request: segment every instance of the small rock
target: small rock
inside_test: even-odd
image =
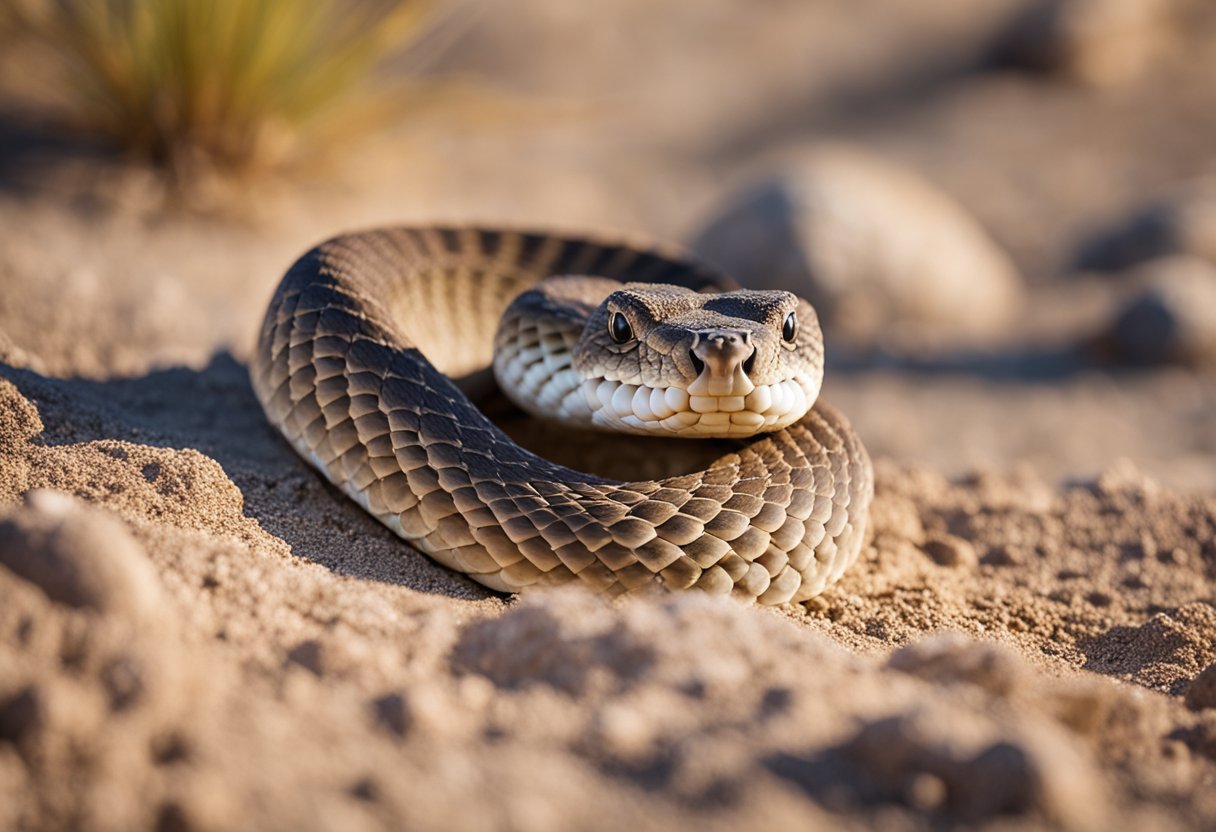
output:
[[[1080,269],[1115,271],[1169,255],[1190,255],[1216,263],[1216,178],[1193,183],[1170,198],[1154,204],[1130,217],[1119,225],[1102,233],[1085,245],[1079,255],[1077,265]]]
[[[930,537],[923,545],[924,551],[939,565],[955,568],[972,568],[978,565],[979,559],[975,550],[971,543],[961,538],[947,534],[938,534]]]
[[[1216,709],[1216,663],[1213,663],[1195,677],[1191,682],[1186,691],[1185,698],[1186,705],[1193,710]]]
[[[886,160],[846,147],[814,147],[806,156],[735,194],[697,236],[692,248],[751,288],[785,289],[805,297],[816,307],[829,337],[859,345],[873,346],[882,338],[952,346],[990,334],[1013,318],[1022,297],[1021,281],[1008,257],[962,207],[919,176]]]
[[[1104,339],[1116,360],[1135,365],[1174,363],[1197,366],[1216,366],[1216,265],[1192,256],[1174,256],[1153,261],[1139,268],[1130,278],[1131,291],[1115,316]]]
[[[0,517],[0,564],[18,576],[36,585],[51,599],[69,606],[129,616],[141,620],[156,619],[162,606],[159,581],[138,544],[120,521],[103,511],[89,507],[73,498],[57,492],[38,490],[28,493],[26,505]]]
[[[1062,75],[1091,85],[1112,85],[1130,81],[1148,70],[1175,41],[1175,0],[1041,0],[1027,11],[1000,40],[996,52],[997,63]]]
[[[1191,559],[1186,550],[1180,547],[1175,547],[1159,553],[1159,560],[1163,563],[1178,566],[1184,565]]]

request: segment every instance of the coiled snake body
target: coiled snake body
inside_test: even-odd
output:
[[[817,394],[823,356],[813,311],[795,297],[745,293],[705,305],[703,292],[730,289],[729,281],[681,255],[639,246],[552,234],[423,226],[337,236],[302,256],[282,279],[265,317],[251,372],[254,388],[269,420],[305,459],[382,523],[437,561],[501,592],[574,580],[611,595],[656,586],[730,594],[769,605],[804,600],[818,594],[856,559],[863,541],[874,481],[868,455],[845,417],[822,402],[785,427]],[[550,415],[593,425],[608,420],[629,431],[664,421],[673,432],[732,436],[755,428],[777,430],[748,438],[703,471],[667,479],[620,483],[562,467],[520,447],[477,409],[452,379],[474,376],[495,362],[495,333],[505,310],[498,373],[540,395]],[[740,340],[698,329],[689,350],[676,331],[653,318],[671,306],[695,323],[751,314]],[[596,380],[580,381],[572,372],[590,359],[572,353],[584,318],[607,315],[609,342],[576,345],[603,359]],[[630,288],[611,297],[651,316],[646,332],[636,334],[603,297],[628,281]],[[592,276],[558,282],[552,294],[520,295],[557,275]],[[648,306],[647,285],[658,284],[663,303]],[[797,366],[790,378],[777,379],[787,358]],[[646,378],[622,377],[630,360]],[[806,318],[795,339],[789,328]],[[682,390],[700,385],[700,398]]]

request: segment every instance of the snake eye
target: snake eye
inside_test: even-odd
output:
[[[790,343],[794,341],[797,334],[797,317],[794,312],[790,312],[784,320],[782,330],[782,337],[785,342]]]
[[[630,340],[634,337],[632,328],[625,316],[618,312],[613,312],[609,314],[608,323],[608,331],[611,338],[616,344],[622,344]]]

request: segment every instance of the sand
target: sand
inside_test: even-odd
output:
[[[604,24],[648,22],[635,48],[658,62],[656,83],[609,37],[574,53],[586,60],[567,73],[572,22],[559,4],[531,0],[484,17],[441,63],[500,80],[512,93],[584,99],[614,81],[645,96],[595,99],[605,115],[550,123],[551,103],[489,126],[466,113],[427,114],[324,173],[257,188],[239,219],[167,211],[148,172],[89,147],[49,145],[39,125],[7,120],[1,138],[18,150],[0,183],[0,829],[762,829],[1204,829],[1216,826],[1216,384],[1212,368],[1119,368],[1069,351],[1107,321],[1120,296],[1119,276],[1078,272],[1071,264],[1089,236],[1209,171],[1216,103],[1203,78],[1205,28],[1145,75],[1095,90],[1074,80],[1025,76],[976,63],[1022,2],[997,3],[980,16],[948,2],[874,3],[849,16],[827,3],[785,4],[763,21],[717,1],[700,18],[674,5],[648,17],[642,3],[607,3]],[[829,352],[826,396],[852,417],[877,462],[871,542],[838,586],[804,605],[768,611],[695,595],[647,596],[612,605],[575,590],[514,598],[491,593],[413,551],[307,468],[264,422],[246,372],[257,320],[280,273],[304,247],[344,228],[397,220],[469,219],[620,227],[690,241],[721,199],[754,172],[829,134],[910,166],[965,205],[1009,252],[1028,286],[1026,326],[966,354],[861,357]],[[654,444],[560,443],[495,403],[485,403],[523,441],[588,468],[620,474],[653,463]],[[693,24],[703,33],[676,62],[661,63],[662,46]],[[722,70],[722,45],[734,47],[751,76]],[[688,77],[718,89],[717,97],[687,96]],[[559,47],[520,51],[541,30]]]
[[[3,647],[0,695],[0,770],[10,825],[46,828],[229,828],[236,826],[479,828],[667,828],[676,823],[718,826],[969,823],[1099,829],[1127,815],[1166,828],[1201,827],[1216,816],[1216,710],[1188,710],[1181,697],[1215,659],[1216,498],[1168,492],[1125,463],[1093,482],[1060,491],[1029,473],[981,475],[953,484],[934,472],[880,465],[873,544],[836,589],[806,605],[773,613],[697,596],[644,598],[613,607],[577,590],[515,601],[492,595],[412,552],[313,475],[262,425],[241,367],[220,361],[204,372],[93,386],[10,369],[0,387],[0,476],[9,508],[0,524]],[[227,416],[209,431],[197,426],[222,412]]]

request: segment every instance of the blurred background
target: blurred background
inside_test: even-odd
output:
[[[829,339],[827,397],[850,414],[873,454],[962,476],[978,470],[1028,467],[1053,480],[1087,479],[1123,457],[1172,487],[1216,491],[1216,5],[1207,0],[895,0],[605,0],[591,5],[554,0],[245,0],[2,0],[0,18],[0,360],[47,374],[114,379],[181,364],[207,374],[219,354],[246,361],[268,295],[294,257],[322,238],[362,225],[438,221],[622,230],[683,243],[752,286],[790,288],[817,304]]]

